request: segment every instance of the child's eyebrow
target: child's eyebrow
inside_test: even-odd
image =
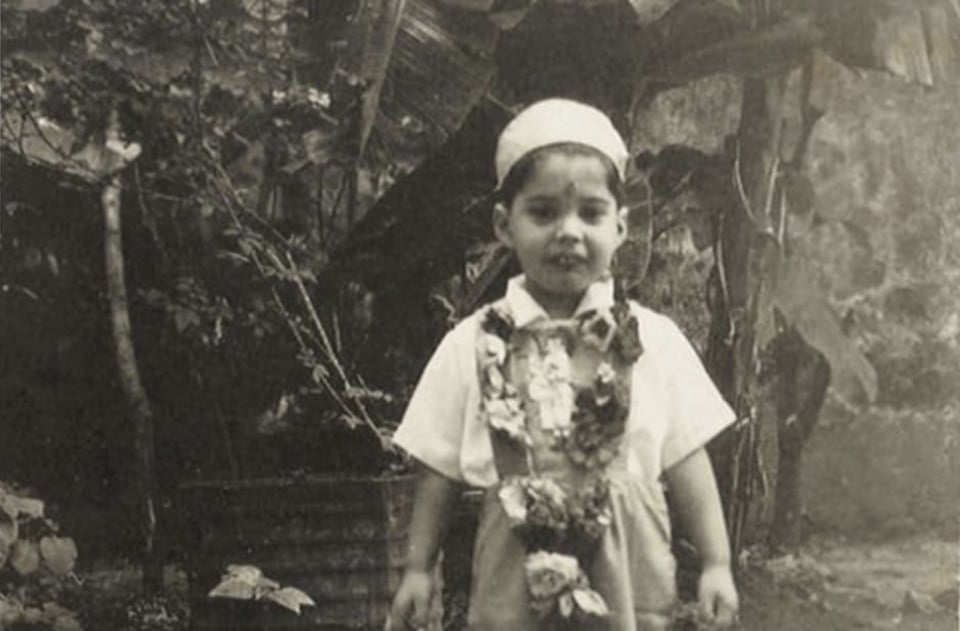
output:
[[[556,202],[563,196],[543,193],[544,194],[536,194],[527,198],[527,203]],[[610,200],[602,196],[596,195],[590,195],[582,198],[583,202],[594,204],[609,204]]]
[[[539,194],[528,197],[527,200],[529,202],[553,202],[557,201],[559,197],[554,195],[546,194]]]

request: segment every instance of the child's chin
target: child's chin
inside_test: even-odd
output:
[[[562,295],[579,296],[588,288],[592,281],[588,278],[579,274],[571,274],[564,277],[551,279],[551,282],[546,285],[546,288],[552,293],[556,295]]]

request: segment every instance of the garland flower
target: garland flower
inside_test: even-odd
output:
[[[527,555],[525,567],[532,608],[542,619],[556,617],[562,622],[575,622],[594,617],[605,617],[609,613],[606,603],[600,595],[589,587],[589,582],[576,557],[543,551],[538,551]]]
[[[481,413],[492,430],[530,450],[534,447],[528,424],[535,417],[540,430],[552,436],[553,442],[584,475],[578,489],[569,490],[551,478],[533,472],[504,480],[497,494],[506,515],[527,551],[526,574],[531,607],[541,619],[554,619],[562,626],[583,624],[586,619],[608,616],[608,608],[602,596],[591,588],[583,567],[612,521],[607,465],[616,457],[625,428],[629,404],[629,390],[618,383],[617,372],[611,361],[600,361],[591,384],[576,387],[571,380],[570,352],[573,340],[531,332],[539,352],[527,356],[527,404],[507,377],[511,351],[518,345],[517,330],[509,310],[500,302],[488,308],[481,322],[478,353],[482,400]],[[643,353],[636,319],[625,302],[618,300],[611,309],[585,312],[576,318],[574,330],[580,343],[623,366],[631,366]]]

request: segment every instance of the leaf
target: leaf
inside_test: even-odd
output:
[[[668,11],[680,1],[678,0],[630,0],[630,4],[635,11],[637,21],[641,24],[650,24],[661,18]]]
[[[743,77],[765,77],[775,75],[800,66],[809,56],[810,51],[822,40],[822,32],[812,19],[805,15],[772,24],[755,30],[739,29],[719,41],[693,47],[675,54],[661,53],[655,61],[642,67],[642,76],[672,83],[684,83],[716,74],[731,74]]]
[[[772,295],[772,304],[781,311],[790,324],[794,325],[807,343],[823,354],[831,368],[832,376],[831,386],[840,399],[852,406],[874,401],[877,395],[878,381],[876,371],[854,342],[843,331],[839,320],[824,296],[811,280],[812,276],[798,260],[790,258],[783,260]]]
[[[262,570],[256,566],[239,564],[231,564],[227,566],[227,573],[226,577],[235,578],[247,582],[252,585],[257,584],[263,576]]]
[[[208,593],[208,597],[215,598],[223,598],[243,600],[253,600],[256,596],[256,589],[255,584],[237,577],[228,577],[224,579]]]
[[[824,3],[821,8],[819,20],[827,34],[823,49],[840,62],[850,66],[885,70],[899,77],[929,86],[944,82],[960,80],[960,4],[955,0],[927,0],[923,2],[889,2],[877,0],[849,0],[845,3]]]
[[[74,614],[70,613],[62,614],[56,617],[53,624],[53,631],[82,631],[82,627]]]
[[[59,5],[62,0],[15,0],[9,4],[11,4],[10,9],[29,12],[37,11],[41,12],[49,10]]]
[[[316,128],[308,131],[302,134],[301,139],[304,151],[311,162],[318,165],[324,165],[333,158],[339,136],[336,129],[320,128]]]
[[[41,624],[43,621],[43,611],[37,607],[26,607],[23,612],[22,621],[25,623],[33,625]]]
[[[40,564],[40,555],[36,543],[27,540],[19,539],[13,545],[10,552],[9,561],[10,565],[22,576],[26,576],[36,572]]]
[[[364,2],[365,10],[372,13],[363,17],[367,18],[369,31],[362,53],[362,60],[358,73],[367,87],[362,100],[358,151],[361,155],[377,117],[382,86],[387,75],[401,18],[404,12],[406,0],[369,0]]]
[[[27,160],[49,166],[90,181],[116,173],[128,165],[139,156],[142,147],[137,143],[128,143],[115,138],[102,144],[91,140],[78,151],[72,151],[77,136],[73,132],[44,117],[4,112],[3,145]]]
[[[268,593],[264,598],[296,613],[300,615],[302,606],[316,606],[315,602],[307,594],[300,590],[292,587],[285,587]]]
[[[0,514],[0,571],[4,567],[9,557],[12,546],[16,542],[18,535],[18,525],[16,521],[12,520],[8,520],[6,516]]]
[[[641,187],[637,184],[630,182],[627,189],[628,193],[629,207],[627,218],[627,236],[617,252],[615,263],[615,277],[620,280],[627,295],[633,296],[646,275],[652,255],[653,225],[651,208],[646,199],[647,191],[646,186]]]
[[[135,160],[141,154],[141,148],[139,144],[134,142],[124,142],[118,139],[107,140],[103,145],[93,141],[89,142],[76,153],[70,157],[81,165],[91,175],[98,178],[112,175],[120,171]]]
[[[42,608],[44,615],[48,620],[52,621],[61,616],[70,616],[74,613],[53,601],[48,601],[43,603]]]
[[[11,521],[15,521],[19,512],[15,506],[13,500],[15,496],[0,487],[0,516],[4,516]]]
[[[602,618],[610,613],[604,600],[596,591],[588,589],[577,589],[572,592],[573,598],[578,608],[585,613]]]
[[[82,177],[88,176],[77,165],[72,163],[69,157],[75,138],[73,132],[41,116],[32,116],[10,111],[3,113],[3,145],[26,160],[62,169]]]
[[[8,597],[0,593],[0,629],[5,629],[13,626],[13,624],[21,621],[23,616],[23,604],[14,597]]]
[[[39,545],[40,553],[44,563],[54,574],[63,575],[73,570],[78,556],[78,551],[75,543],[70,537],[58,537],[48,536],[41,539]]]
[[[41,519],[44,515],[44,502],[38,499],[13,495],[8,495],[8,506],[12,507],[16,512],[18,516],[25,516],[31,519]]]
[[[351,414],[345,414],[340,418],[346,425],[350,429],[357,429],[363,427],[365,424],[363,420],[355,415]]]

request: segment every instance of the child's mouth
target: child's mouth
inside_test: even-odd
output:
[[[559,254],[548,257],[547,261],[552,266],[565,270],[570,270],[583,265],[586,263],[586,259],[581,256],[570,254]]]

